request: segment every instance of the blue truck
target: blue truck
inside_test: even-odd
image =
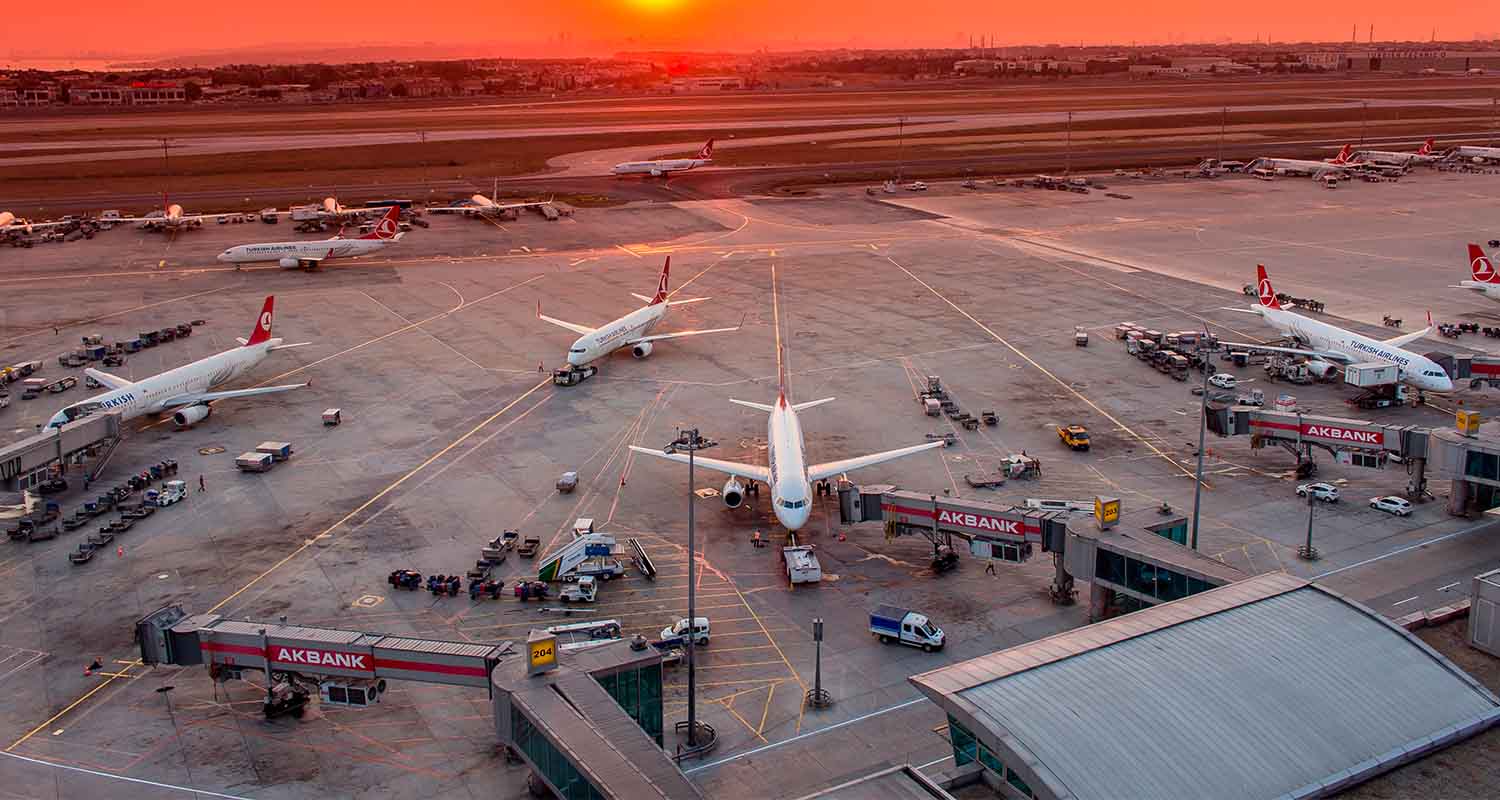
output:
[[[881,605],[870,614],[870,631],[879,638],[882,643],[896,642],[920,648],[927,652],[931,652],[942,649],[945,643],[945,635],[942,629],[932,624],[926,616],[908,609],[887,605]]]

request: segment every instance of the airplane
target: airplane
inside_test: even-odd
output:
[[[67,225],[67,222],[34,222],[18,217],[10,211],[0,212],[0,233],[21,232],[29,234],[35,230]]]
[[[343,206],[336,197],[330,196],[317,205],[299,208],[312,211],[316,219],[334,221],[343,223],[361,220],[366,216],[386,211],[389,206],[380,206],[351,208]],[[299,211],[290,210],[283,212],[277,212],[278,216],[288,216],[295,215]]]
[[[136,222],[142,223],[145,230],[173,231],[201,227],[203,221],[220,215],[204,214],[187,215],[179,204],[169,202],[167,195],[163,193],[163,208],[142,217],[121,217],[110,220],[115,223]]]
[[[283,344],[282,338],[272,338],[274,296],[267,296],[250,337],[238,339],[241,346],[135,382],[91,368],[85,370],[86,374],[110,390],[64,408],[49,420],[47,427],[59,427],[98,411],[120,411],[123,420],[171,411],[174,424],[185,428],[210,416],[211,403],[218,400],[262,395],[287,391],[309,385],[304,383],[235,390],[210,391],[235,379],[255,366],[271,352],[305,346],[311,343]]]
[[[216,257],[218,261],[229,263],[277,262],[283,268],[316,269],[324,260],[359,257],[374,253],[399,242],[405,234],[399,231],[399,208],[390,207],[371,233],[352,238],[335,237],[325,240],[247,244],[228,248]]]
[[[1345,145],[1333,159],[1317,161],[1271,157],[1261,157],[1254,160],[1247,166],[1245,171],[1257,173],[1263,171],[1269,174],[1305,175],[1317,178],[1322,178],[1329,175],[1337,176],[1346,174],[1351,146]]]
[[[580,368],[619,349],[629,347],[636,358],[646,358],[653,352],[655,342],[665,340],[705,334],[737,331],[741,326],[685,331],[652,335],[650,331],[665,319],[671,307],[700,302],[709,299],[705,297],[673,301],[668,299],[670,260],[669,255],[660,274],[657,292],[653,298],[638,294],[632,295],[648,304],[620,318],[595,328],[542,315],[540,302],[537,308],[537,318],[581,335],[568,350],[567,363],[574,368]]]
[[[1445,156],[1451,158],[1464,158],[1469,159],[1474,163],[1485,163],[1500,162],[1500,147],[1494,147],[1462,145],[1452,148]]]
[[[552,202],[551,198],[545,201],[531,201],[508,203],[500,203],[494,198],[498,196],[498,179],[496,179],[491,198],[480,194],[472,195],[468,204],[450,206],[430,207],[426,210],[431,213],[457,213],[465,216],[489,218],[499,217],[507,211],[542,206]]]
[[[1360,362],[1382,362],[1397,365],[1399,381],[1424,391],[1449,392],[1453,389],[1452,380],[1439,364],[1404,347],[1428,334],[1434,328],[1429,324],[1428,328],[1382,341],[1297,314],[1279,302],[1263,265],[1257,265],[1257,281],[1258,303],[1248,309],[1230,308],[1226,310],[1259,315],[1283,336],[1306,344],[1304,348],[1272,346],[1256,343],[1223,342],[1228,348],[1306,356],[1316,371],[1329,372],[1337,366]]]
[[[1500,300],[1500,278],[1497,274],[1492,263],[1478,244],[1470,243],[1468,247],[1472,279],[1463,281],[1448,288],[1459,288],[1472,290],[1480,292],[1486,297],[1492,300]]]
[[[682,159],[671,159],[636,162],[623,162],[615,165],[612,169],[614,175],[644,174],[654,177],[662,177],[672,172],[689,170],[711,163],[714,140],[710,139],[698,152],[694,158]]]
[[[1438,161],[1442,156],[1433,152],[1434,140],[1429,137],[1417,151],[1411,153],[1396,151],[1366,150],[1360,150],[1353,153],[1353,163],[1360,163],[1381,164],[1402,167],[1407,167],[1417,164],[1429,164]]]
[[[789,532],[795,532],[806,524],[811,513],[813,484],[859,468],[871,466],[943,446],[942,440],[868,455],[806,466],[804,439],[797,412],[832,402],[836,399],[831,397],[798,404],[789,403],[784,369],[778,379],[778,396],[774,405],[731,399],[731,403],[769,413],[768,430],[768,466],[740,463],[694,455],[694,465],[729,475],[721,495],[726,506],[732,509],[742,505],[746,493],[742,480],[759,481],[771,488],[774,514]],[[631,445],[633,452],[687,464],[688,455]]]
[[[1345,144],[1333,159],[1329,159],[1326,163],[1337,166],[1358,174],[1405,176],[1408,170],[1408,166],[1383,162],[1359,160],[1351,145]]]

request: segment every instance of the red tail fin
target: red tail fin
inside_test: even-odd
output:
[[[1434,145],[1434,140],[1430,138],[1425,140],[1421,148],[1417,151],[1417,155],[1430,155]]]
[[[372,232],[359,238],[366,239],[390,240],[395,238],[399,231],[399,219],[400,211],[398,207],[392,206],[377,222]]]
[[[1470,243],[1468,247],[1468,254],[1470,259],[1471,273],[1474,280],[1478,282],[1490,284],[1500,283],[1500,278],[1497,274],[1490,260],[1478,244]]]
[[[1281,309],[1281,305],[1277,298],[1264,266],[1257,264],[1257,292],[1260,305],[1272,309]]]
[[[666,301],[668,294],[668,289],[670,265],[670,256],[667,256],[659,278],[658,290],[651,301],[650,305],[655,305],[660,304]]]
[[[703,160],[711,160],[714,143],[714,139],[709,139],[697,154],[697,158]]]
[[[1343,164],[1348,163],[1352,150],[1352,146],[1346,143],[1332,161],[1335,164]]]
[[[274,296],[267,296],[254,328],[245,345],[252,346],[266,341],[271,338],[273,319]]]

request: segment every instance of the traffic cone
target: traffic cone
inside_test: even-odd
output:
[[[123,557],[124,553],[123,546],[117,546],[117,557]]]

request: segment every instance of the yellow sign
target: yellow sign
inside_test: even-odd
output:
[[[557,647],[556,636],[542,631],[533,631],[528,638],[528,673],[534,675],[551,669],[556,666],[557,656]]]
[[[1120,498],[1096,496],[1094,514],[1100,526],[1104,528],[1110,527],[1117,523],[1120,515]]]
[[[1481,421],[1481,415],[1479,411],[1458,410],[1456,414],[1457,430],[1462,433],[1469,436],[1476,436],[1479,432]]]

